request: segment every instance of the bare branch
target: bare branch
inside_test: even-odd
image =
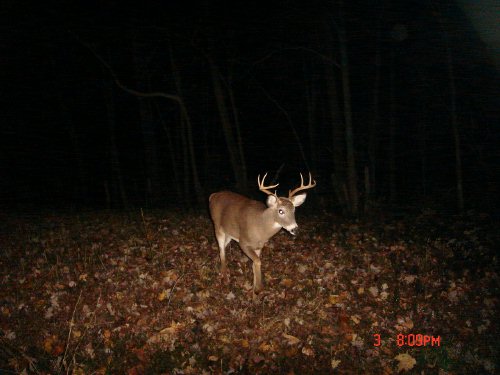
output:
[[[85,47],[104,65],[111,75],[116,85],[124,91],[136,96],[143,97],[161,97],[167,99],[172,100],[178,103],[184,108],[183,102],[181,97],[177,95],[160,92],[142,92],[128,87],[121,82],[116,74],[112,68],[91,46],[86,43],[82,42],[77,36],[73,34],[73,35],[78,41],[81,44]]]
[[[319,57],[324,60],[340,69],[340,64],[336,61],[332,59],[332,58],[317,51],[306,47],[298,46],[296,47],[285,47],[278,50],[271,51],[271,52],[255,62],[254,61],[254,65],[255,65],[259,64],[268,59],[274,55],[283,51],[290,50],[296,50],[308,52]]]

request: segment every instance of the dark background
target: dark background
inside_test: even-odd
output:
[[[311,171],[318,182],[310,207],[322,206],[349,213],[348,205],[335,190],[347,184],[347,167],[345,145],[346,94],[341,69],[348,68],[357,192],[360,200],[360,212],[379,205],[401,208],[430,206],[455,212],[461,209],[457,203],[456,153],[451,117],[455,113],[460,142],[465,209],[474,208],[494,212],[498,209],[499,164],[498,105],[498,26],[494,2],[480,1],[459,4],[452,1],[331,1],[219,2],[161,1],[126,5],[119,1],[91,2],[42,2],[30,6],[17,1],[3,1],[2,6],[0,69],[2,88],[0,207],[11,209],[40,208],[65,208],[190,207],[202,206],[210,193],[224,187],[259,197],[255,177],[269,170],[271,179],[280,181],[281,194],[299,182],[298,173]],[[233,127],[235,118],[227,86],[231,86],[245,156],[247,185],[239,185],[231,164],[216,99],[211,67],[216,67]],[[141,97],[118,87],[113,76],[125,87],[145,93],[158,92],[181,96],[191,119],[194,156],[200,183],[198,190],[193,181],[192,158],[187,150],[186,130],[177,102],[161,97]],[[365,167],[370,166],[370,155],[376,164],[376,179],[368,196],[364,182]],[[456,109],[451,106],[450,63],[453,68]],[[347,65],[341,65],[341,49],[347,50]],[[342,29],[346,35],[344,44],[338,40]],[[333,83],[336,93],[332,95],[328,85]],[[174,79],[180,77],[181,93]],[[487,18],[473,18],[480,12]]]

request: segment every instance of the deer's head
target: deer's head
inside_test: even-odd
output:
[[[258,179],[259,189],[269,195],[268,196],[266,203],[268,207],[273,212],[274,222],[282,227],[294,236],[297,232],[298,226],[295,219],[295,207],[297,207],[304,203],[307,194],[305,193],[294,195],[300,191],[312,188],[316,185],[316,182],[312,180],[311,174],[309,174],[309,185],[304,185],[302,173],[301,175],[301,186],[289,192],[289,197],[278,197],[276,193],[272,193],[269,189],[272,189],[278,186],[279,184],[268,186],[263,185],[267,174],[266,172],[261,182],[259,174]]]

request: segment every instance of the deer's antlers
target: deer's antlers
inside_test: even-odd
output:
[[[290,190],[289,193],[289,198],[291,198],[298,192],[302,190],[305,190],[310,189],[316,186],[316,184],[315,180],[312,180],[312,177],[310,171],[309,173],[309,181],[308,185],[304,185],[303,177],[301,173],[300,172],[301,180],[301,186],[293,190]]]
[[[260,189],[263,193],[264,192],[269,195],[274,195],[276,194],[272,192],[267,189],[272,189],[277,187],[279,184],[279,183],[275,185],[265,186],[264,183],[267,173],[263,176],[263,178],[261,182],[260,179],[260,174],[258,175],[258,179],[259,191]]]

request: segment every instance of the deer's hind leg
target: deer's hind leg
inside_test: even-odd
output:
[[[229,282],[229,274],[227,266],[225,250],[227,246],[230,242],[231,241],[231,237],[224,233],[223,231],[218,231],[220,232],[216,232],[216,237],[218,244],[220,253],[221,267],[221,275],[223,280],[227,282],[228,280]]]

